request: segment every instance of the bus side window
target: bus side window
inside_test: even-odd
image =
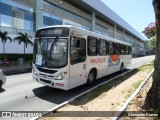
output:
[[[117,53],[116,49],[116,45],[113,41],[113,55],[115,55],[117,54],[116,51]]]
[[[99,41],[99,55],[101,56],[105,56],[107,54],[106,51],[107,53],[106,48],[106,41],[101,39]]]
[[[110,54],[109,53],[109,44],[107,43],[110,43],[106,41],[105,45],[106,43],[106,55]]]
[[[118,55],[122,54],[121,53],[120,49],[121,51],[120,47],[120,44],[118,43],[116,43],[116,54]]]
[[[124,45],[120,44],[120,47],[121,55],[124,55]]]
[[[113,44],[113,42],[109,42],[109,55],[113,55],[114,51]]]
[[[125,54],[128,55],[128,47],[129,46],[125,45]]]
[[[71,64],[74,64],[84,62],[86,59],[86,40],[83,38],[77,37],[73,37],[73,39],[71,41]]]
[[[128,47],[129,55],[133,54],[132,53],[132,47],[130,46]]]
[[[98,46],[98,42],[97,38],[90,36],[88,36],[88,41],[87,39],[88,43],[88,47],[87,45],[88,51],[88,55],[91,56],[97,56],[98,50],[97,51]]]

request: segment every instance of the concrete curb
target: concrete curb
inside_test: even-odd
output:
[[[20,65],[22,66],[18,65],[20,66],[14,66],[4,67],[0,67],[2,69],[4,69],[5,73],[7,76],[12,75],[26,73],[28,73],[32,71],[32,66],[28,65]]]
[[[32,68],[28,68],[24,69],[19,69],[10,71],[6,71],[6,75],[8,76],[12,75],[16,75],[20,74],[29,73],[32,71]]]
[[[118,109],[118,111],[114,116],[112,119],[113,120],[118,120],[120,115],[125,111],[129,103],[129,101],[130,103],[132,99],[137,95],[144,85],[148,80],[154,71],[154,69],[152,69],[152,70],[147,76],[145,79],[140,85],[137,89],[127,100],[121,108],[119,111]]]

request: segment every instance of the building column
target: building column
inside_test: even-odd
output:
[[[125,30],[123,30],[122,39],[122,41],[125,41]]]
[[[96,12],[92,12],[92,24],[91,29],[94,33],[95,29],[95,26],[96,22],[95,18],[96,20],[95,13]]]
[[[114,27],[114,31],[113,29],[114,35],[113,37],[116,38],[116,30],[117,28],[115,23]]]
[[[40,9],[43,8],[43,0],[36,0],[36,12],[35,10],[36,14],[36,30],[42,27],[43,27],[43,10]]]
[[[133,47],[133,35],[131,35],[131,44]]]

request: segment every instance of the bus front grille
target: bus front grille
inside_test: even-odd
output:
[[[48,84],[51,84],[51,81],[50,81],[43,79],[40,78],[41,81]]]
[[[57,70],[51,70],[38,67],[35,67],[40,71],[46,73],[53,74],[57,72]]]

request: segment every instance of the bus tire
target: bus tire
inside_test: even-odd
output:
[[[122,62],[119,72],[122,73],[124,69],[124,64]]]
[[[92,69],[89,73],[88,75],[87,84],[92,84],[96,79],[96,74],[95,70]]]
[[[0,80],[0,90],[2,87],[2,82]]]

